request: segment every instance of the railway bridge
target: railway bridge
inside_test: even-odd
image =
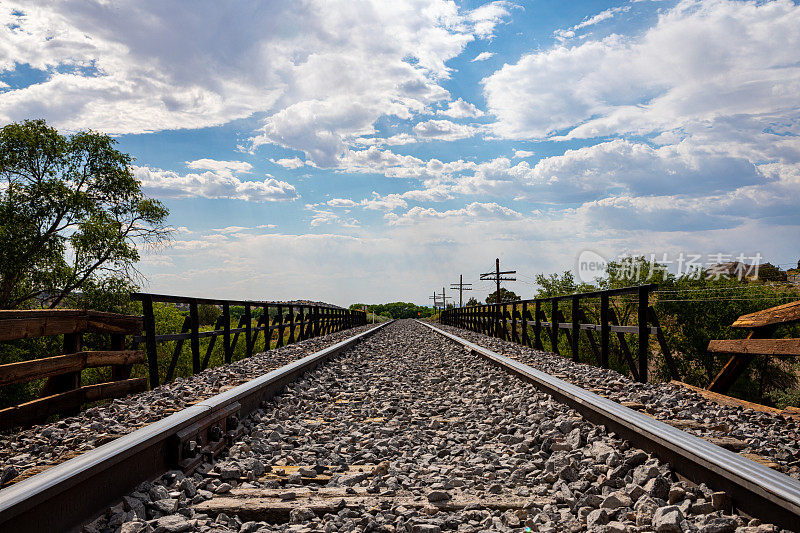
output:
[[[134,379],[123,368],[133,360],[144,366],[158,342],[191,343],[194,375],[174,380],[175,365],[161,365],[162,381],[50,422],[0,434],[4,477],[0,495],[0,531],[160,532],[397,531],[436,533],[442,531],[646,531],[761,532],[800,529],[799,421],[782,415],[722,405],[674,384],[636,381],[610,368],[585,364],[532,346],[433,321],[400,320],[368,325],[364,316],[296,304],[287,318],[285,303],[277,314],[270,312],[271,303],[244,302],[246,316],[237,328],[225,320],[204,333],[198,325],[196,300],[190,300],[185,330],[159,338],[151,324],[153,298],[146,296],[143,330],[132,334],[131,360],[115,360],[119,383]],[[222,337],[222,365],[209,367],[198,340]],[[232,357],[240,333],[246,346],[243,358]],[[229,316],[232,301],[213,301]],[[272,345],[273,331],[280,331],[280,345]],[[253,318],[253,310],[261,308],[263,320]]]

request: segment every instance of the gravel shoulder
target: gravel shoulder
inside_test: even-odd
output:
[[[0,434],[0,487],[9,481],[30,476],[149,424],[156,422],[175,412],[345,339],[375,326],[371,324],[302,341],[253,356],[227,365],[211,368],[189,378],[181,378],[152,390],[118,399],[106,404],[90,408],[75,416],[62,419],[52,424],[40,425],[13,433]]]
[[[570,359],[463,329],[436,324],[439,328],[572,383],[600,395],[646,413],[653,417],[769,466],[796,479],[800,479],[800,421],[794,418],[737,407],[719,405],[684,387],[667,383],[639,383],[613,370],[600,368],[589,364],[576,364]]]
[[[580,417],[578,413],[415,322],[397,321],[310,373],[245,420],[243,437],[215,464],[204,464],[191,477],[175,470],[143,485],[85,528],[86,533],[243,532],[293,531],[297,533],[391,531],[414,533],[514,531],[682,531],[755,533],[778,530],[770,525],[725,513],[725,495],[703,485],[693,486],[677,480],[669,466]]]

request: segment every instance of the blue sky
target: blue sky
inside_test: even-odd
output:
[[[520,271],[513,291],[531,297],[535,274],[572,269],[582,250],[594,250],[609,258],[623,254],[760,255],[788,267],[800,257],[800,6],[788,1],[447,2],[442,0],[246,2],[221,10],[215,2],[69,1],[0,3],[0,124],[41,116],[64,132],[89,128],[112,134],[136,160],[135,172],[146,192],[168,205],[176,232],[170,244],[158,250],[143,249],[142,269],[150,291],[189,295],[262,299],[312,298],[340,304],[401,300],[427,303],[430,292],[459,279],[473,282],[500,257],[503,266]],[[485,298],[490,284],[476,283],[475,297]]]

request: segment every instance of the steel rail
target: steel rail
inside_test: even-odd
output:
[[[212,397],[42,472],[0,491],[0,531],[11,531],[23,533],[46,533],[75,530],[83,523],[116,502],[143,481],[152,479],[174,467],[170,459],[170,442],[179,432],[221,413],[234,404],[240,416],[245,416],[305,373],[378,331],[392,322],[386,322]]]
[[[417,321],[427,327],[530,382],[538,388],[580,412],[586,419],[605,426],[636,445],[657,455],[677,472],[696,483],[703,482],[717,490],[723,490],[730,496],[734,507],[749,515],[791,530],[796,530],[800,521],[800,481],[776,471],[646,415],[529,366],[497,353],[426,323]]]

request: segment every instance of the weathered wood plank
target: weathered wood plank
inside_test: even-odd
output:
[[[74,316],[66,316],[64,317],[43,317],[15,318],[0,320],[0,341],[7,341],[55,335],[68,334],[76,333],[87,329],[88,321],[86,317]]]
[[[743,328],[754,328],[766,326],[774,326],[796,322],[800,321],[800,300],[789,303],[741,316],[732,324],[732,327]]]
[[[401,493],[391,496],[383,496],[368,494],[364,488],[356,487],[349,493],[345,487],[322,487],[315,491],[306,488],[278,489],[234,489],[229,495],[216,497],[194,506],[195,511],[213,516],[222,513],[239,516],[242,520],[265,521],[272,523],[285,523],[289,521],[291,510],[303,507],[309,509],[319,516],[329,513],[336,513],[345,508],[351,509],[380,507],[386,501],[391,507],[402,506],[411,509],[431,508],[435,510],[450,512],[458,511],[473,506],[479,509],[506,511],[507,510],[523,510],[527,504],[542,505],[552,500],[536,496],[524,498],[514,496],[504,497],[485,495],[479,496],[454,493],[452,499],[436,502],[429,502],[425,499],[416,498],[410,493]]]
[[[147,378],[133,378],[125,380],[84,386],[79,390],[83,391],[83,403],[91,402],[120,397],[130,394],[141,392],[147,390]]]
[[[91,331],[102,333],[137,334],[141,332],[142,324],[141,317],[83,310],[57,309],[59,310],[6,310],[0,311],[0,341],[6,341],[54,335],[76,333],[84,331]]]
[[[51,415],[79,408],[81,404],[90,402],[119,397],[127,394],[145,391],[148,383],[146,378],[135,378],[122,381],[85,386],[77,389],[42,398],[16,406],[0,410],[0,428],[5,428],[28,425],[45,419]]]
[[[783,412],[779,409],[743,400],[722,394],[674,380],[669,383],[689,389],[699,394],[709,400],[724,406],[736,407],[740,407],[766,413],[779,414]]]
[[[719,353],[751,355],[775,355],[800,356],[800,339],[793,338],[789,339],[749,339],[736,339],[714,340],[709,341],[708,352]]]
[[[112,365],[125,365],[145,362],[145,353],[141,350],[126,350],[124,351],[85,351],[64,355],[0,365],[0,386],[53,376],[71,372],[76,372],[85,368]]]

